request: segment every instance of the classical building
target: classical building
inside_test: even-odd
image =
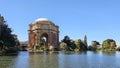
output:
[[[53,46],[55,48],[59,48],[59,27],[49,20],[45,18],[40,18],[36,20],[32,23],[30,25],[29,23],[28,34],[29,37],[28,42],[28,47],[31,48],[37,48],[35,47],[43,45],[44,47],[43,48],[49,49],[50,46]]]

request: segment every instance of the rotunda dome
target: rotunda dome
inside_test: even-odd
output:
[[[35,20],[35,22],[42,21],[51,21],[46,18],[39,18]]]

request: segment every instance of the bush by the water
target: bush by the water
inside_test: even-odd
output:
[[[116,44],[115,40],[111,39],[106,39],[108,40],[103,41],[102,45],[102,49],[105,50],[115,50],[116,46]]]
[[[65,38],[60,42],[60,48],[61,50],[70,51],[86,51],[87,49],[87,44],[86,40],[83,41],[79,39],[74,41],[72,40],[67,36],[63,37]],[[86,38],[86,37],[85,36],[85,38]]]

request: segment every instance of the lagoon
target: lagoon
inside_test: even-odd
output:
[[[81,52],[77,53],[71,52],[51,52],[37,53],[33,53],[35,52],[30,53],[26,51],[20,51],[18,55],[16,56],[0,56],[0,68],[120,68],[120,53],[119,51],[107,52],[100,52],[102,51],[96,52],[89,51],[85,52]]]

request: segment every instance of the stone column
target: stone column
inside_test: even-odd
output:
[[[28,48],[31,48],[32,44],[31,45],[32,39],[31,41],[32,35],[32,33],[29,29],[28,34],[29,32],[28,39]]]
[[[59,50],[59,32],[57,32],[57,47]]]

